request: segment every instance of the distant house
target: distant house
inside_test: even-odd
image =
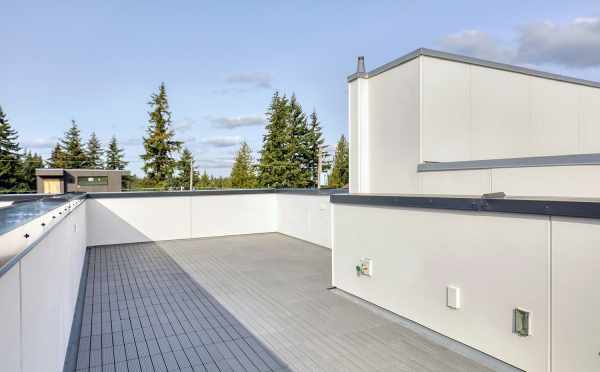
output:
[[[121,192],[122,176],[127,171],[115,170],[93,169],[72,169],[52,168],[50,169],[43,168],[36,169],[37,189],[37,193],[54,194],[61,194],[67,192]]]

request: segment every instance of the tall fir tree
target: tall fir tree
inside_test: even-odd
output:
[[[243,142],[238,151],[230,174],[231,184],[232,188],[252,188],[256,187],[256,176],[253,164],[252,163],[252,155],[251,150],[247,143]]]
[[[349,180],[349,148],[348,143],[344,135],[342,135],[337,143],[336,150],[334,158],[332,171],[329,180],[329,185],[332,187],[347,187]]]
[[[144,144],[145,152],[141,157],[144,162],[143,169],[149,181],[159,187],[166,187],[172,179],[176,165],[176,161],[174,156],[181,146],[181,142],[174,140],[174,132],[172,128],[171,113],[169,109],[168,99],[164,83],[161,83],[158,94],[152,94],[149,104],[153,109],[149,114],[149,124],[147,130],[147,137],[144,137]]]
[[[320,123],[317,116],[316,110],[313,110],[310,116],[309,132],[308,137],[308,144],[309,152],[307,161],[307,165],[310,175],[310,187],[318,187],[319,183],[319,173],[318,175],[319,160],[327,156],[323,148],[324,140]]]
[[[14,191],[20,188],[19,184],[21,172],[21,149],[18,140],[18,133],[13,129],[1,107],[0,108],[0,189]]]
[[[275,92],[268,110],[266,114],[267,117],[266,132],[263,138],[263,144],[260,161],[258,167],[258,177],[260,186],[279,188],[292,187],[290,182],[293,165],[291,161],[289,117],[290,115],[289,102],[285,95],[281,96],[279,92]]]
[[[288,187],[301,188],[305,188],[311,185],[311,175],[309,166],[310,150],[310,132],[308,126],[306,114],[304,112],[294,93],[289,100],[289,137],[288,141],[289,153],[289,160],[291,166],[287,174]]]
[[[86,159],[85,168],[98,169],[102,169],[104,164],[102,157],[103,157],[103,153],[102,146],[94,131],[92,133],[86,145],[85,153],[86,155]]]
[[[195,185],[198,177],[197,171],[193,168],[194,160],[193,156],[191,152],[188,148],[184,148],[181,154],[180,158],[177,162],[177,175],[176,186],[186,188],[184,189],[189,189],[190,185],[190,175],[192,178],[192,186]]]
[[[87,157],[83,147],[80,130],[75,120],[72,120],[71,126],[66,132],[64,137],[61,141],[60,146],[62,148],[64,155],[64,167],[72,169],[85,168],[87,161]]]
[[[61,143],[57,143],[53,149],[50,156],[47,161],[47,164],[49,168],[65,168],[65,154],[60,144]]]
[[[31,151],[27,151],[23,158],[23,167],[22,172],[23,182],[26,186],[28,191],[35,191],[37,187],[36,182],[36,177],[35,170],[44,166],[42,157],[36,153],[32,153]]]
[[[124,161],[124,150],[119,147],[116,136],[113,136],[109,142],[107,150],[105,151],[106,157],[106,161],[105,168],[111,170],[124,170],[128,163],[129,162]]]

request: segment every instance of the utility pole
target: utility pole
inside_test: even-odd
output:
[[[192,191],[193,189],[193,176],[194,170],[193,163],[193,159],[191,159],[190,164],[190,183],[189,190]]]
[[[321,146],[319,146],[318,149],[318,158],[317,177],[316,184],[317,182],[317,188],[321,189],[321,180],[320,182],[323,164],[323,152]]]

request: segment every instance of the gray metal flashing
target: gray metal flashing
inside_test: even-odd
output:
[[[93,192],[87,193],[87,197],[91,199],[120,198],[161,197],[175,197],[198,196],[230,195],[241,194],[255,194],[274,193],[276,189],[231,189],[227,190],[210,190],[188,191],[154,191],[132,192]]]
[[[32,194],[0,194],[0,201],[29,201],[38,200],[45,197],[48,197],[48,194],[30,193]]]
[[[228,189],[208,190],[186,191],[159,191],[137,192],[91,192],[86,194],[88,198],[93,199],[118,198],[160,197],[176,197],[199,196],[231,195],[250,194],[264,194],[273,193],[292,194],[315,195],[330,195],[334,193],[346,193],[348,189],[286,189],[262,188],[260,189]]]
[[[430,162],[417,164],[417,172],[453,171],[458,170],[472,170],[483,169],[506,168],[534,167],[553,166],[564,166],[587,165],[600,165],[600,153],[594,153],[590,154],[578,154],[568,155],[546,156],[496,159],[448,162]]]
[[[330,196],[330,202],[336,204],[344,204],[387,207],[396,207],[430,209],[451,210],[475,212],[505,213],[569,217],[600,219],[600,199],[572,198],[568,199],[554,198],[513,197],[490,199],[472,196],[420,195],[388,195],[366,194],[335,194]]]
[[[79,207],[79,206],[84,203],[80,203],[73,208],[65,211],[66,213],[63,218],[63,219],[52,225],[45,231],[34,241],[31,243],[21,251],[4,263],[0,268],[0,278],[13,267],[20,262],[20,260],[35,248],[44,238],[70,214]],[[85,195],[78,195],[78,197],[69,200],[85,199]],[[52,210],[55,210],[65,205],[63,203]],[[48,211],[49,214],[52,211]]]
[[[523,67],[481,59],[452,53],[424,48],[420,48],[372,70],[365,74],[353,74],[348,76],[347,81],[351,82],[359,78],[370,78],[407,62],[420,56],[424,56],[483,67],[526,75],[558,81],[587,86],[589,87],[600,88],[600,82],[576,78]]]

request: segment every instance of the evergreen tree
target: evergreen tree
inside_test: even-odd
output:
[[[103,151],[99,140],[93,131],[87,143],[86,148],[86,163],[84,167],[94,169],[103,169],[103,159],[102,161]]]
[[[241,145],[239,150],[236,155],[235,161],[230,174],[231,186],[235,188],[252,188],[256,187],[256,176],[252,162],[251,148],[244,141]]]
[[[211,187],[211,180],[208,175],[205,169],[203,173],[201,176],[200,176],[197,182],[196,187],[201,189],[203,188],[207,188]]]
[[[310,182],[310,187],[318,187],[319,183],[318,174],[319,159],[327,155],[323,149],[324,139],[321,131],[321,127],[315,110],[314,109],[310,117],[308,140],[308,144],[309,152],[307,162],[307,166],[309,170],[311,183]]]
[[[144,137],[144,143],[145,153],[141,157],[144,161],[143,169],[149,181],[154,183],[158,186],[167,186],[173,175],[176,165],[174,154],[181,146],[181,142],[174,140],[174,132],[172,128],[171,113],[169,110],[168,99],[164,83],[161,83],[158,94],[152,94],[149,104],[153,109],[149,114],[149,124],[147,130],[147,137]]]
[[[258,175],[260,185],[267,187],[283,188],[292,186],[290,182],[293,164],[291,162],[289,121],[290,111],[288,100],[285,96],[280,96],[279,92],[274,92],[270,106],[266,114],[267,117],[266,132],[263,138],[263,146],[261,152],[261,157],[258,168],[259,173]]]
[[[73,119],[72,124],[65,134],[64,138],[61,141],[60,146],[64,153],[64,167],[72,169],[84,168],[87,161],[87,157],[83,149],[80,131],[79,127]]]
[[[50,157],[47,161],[47,164],[49,168],[65,168],[65,154],[60,144],[61,143],[57,143],[53,149],[51,153]]]
[[[288,187],[301,188],[305,188],[311,185],[312,181],[309,165],[310,153],[310,132],[308,126],[306,115],[303,110],[294,93],[289,100],[289,131],[290,135],[289,140],[289,162],[292,164],[287,173]]]
[[[43,160],[41,156],[36,153],[31,154],[31,151],[27,151],[23,159],[23,166],[22,173],[23,183],[26,187],[28,191],[35,191],[37,187],[36,182],[36,177],[35,170],[38,168],[43,168]]]
[[[193,164],[194,160],[193,156],[191,152],[188,148],[184,148],[182,152],[181,156],[177,164],[177,171],[178,175],[177,179],[176,186],[181,187],[188,189],[190,185],[190,174],[192,177],[192,185],[196,184],[197,176],[197,171],[192,169]],[[192,170],[194,172],[191,174]]]
[[[127,165],[129,163],[123,160],[124,155],[123,154],[124,152],[122,148],[119,148],[116,136],[113,136],[110,141],[107,150],[105,151],[106,155],[106,163],[105,168],[112,170],[123,170]]]
[[[21,173],[21,157],[20,153],[21,149],[17,141],[18,137],[17,131],[13,129],[1,107],[0,108],[0,189],[9,190],[15,190],[19,188],[19,176]]]
[[[332,187],[347,187],[349,180],[349,148],[348,143],[344,135],[342,135],[339,140],[336,147],[335,157],[334,158],[332,171],[329,180],[329,185]]]

